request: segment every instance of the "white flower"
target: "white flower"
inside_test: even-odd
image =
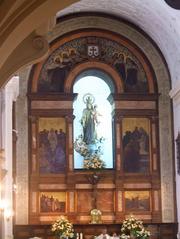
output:
[[[120,238],[123,239],[130,238],[130,234],[132,234],[139,239],[148,239],[150,235],[150,232],[144,229],[142,221],[138,220],[132,216],[130,216],[130,218],[125,219],[123,222],[121,229],[122,235],[121,233]]]
[[[74,235],[73,225],[69,222],[68,221],[68,220],[62,217],[59,218],[61,219],[56,220],[53,224],[51,229],[56,235],[61,236],[65,238],[68,237],[72,238]]]

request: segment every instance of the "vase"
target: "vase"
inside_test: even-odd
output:
[[[91,222],[89,223],[93,224],[97,224],[102,223],[101,216],[102,214],[100,210],[96,209],[92,209],[90,213],[91,217]]]

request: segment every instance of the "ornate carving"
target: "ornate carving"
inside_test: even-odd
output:
[[[99,181],[101,178],[102,177],[95,172],[92,173],[94,174],[85,175],[86,178],[89,183],[92,184],[92,190],[93,188],[92,197],[92,202],[93,208],[97,208],[97,185]]]
[[[100,175],[98,175],[95,171],[93,174],[85,175],[86,178],[89,183],[93,185],[97,185],[97,183],[98,183],[100,179]]]
[[[44,37],[40,36],[35,36],[33,39],[32,43],[34,48],[38,50],[42,50],[46,44],[46,39]]]

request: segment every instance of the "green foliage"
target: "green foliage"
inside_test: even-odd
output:
[[[74,237],[74,233],[73,226],[68,220],[63,217],[61,217],[55,221],[52,225],[51,231],[55,233],[54,234],[57,236],[60,236],[62,238],[72,238]]]
[[[150,232],[146,230],[145,229],[142,221],[138,220],[132,216],[130,216],[130,217],[124,220],[121,228],[121,232],[120,239],[128,239],[132,238],[139,239],[148,239],[150,235]]]
[[[102,151],[101,144],[103,143],[104,139],[105,138],[96,139],[96,141],[94,145],[96,146],[96,149],[92,151],[84,141],[83,142],[82,135],[81,135],[75,140],[74,147],[75,149],[80,155],[84,157],[84,161],[83,165],[84,169],[91,169],[95,170],[98,169],[102,169],[106,167],[105,162],[101,159]]]

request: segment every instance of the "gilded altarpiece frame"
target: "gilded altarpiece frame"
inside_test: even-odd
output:
[[[114,131],[115,145],[114,149],[115,161],[115,168],[111,170],[104,169],[100,173],[100,181],[97,183],[96,188],[103,213],[102,220],[108,223],[121,222],[132,209],[136,213],[146,221],[161,221],[160,192],[160,183],[158,143],[158,125],[157,114],[158,96],[151,69],[146,60],[142,61],[143,57],[139,57],[135,49],[129,55],[128,45],[123,49],[124,42],[118,47],[120,37],[107,32],[91,31],[87,31],[66,39],[66,43],[59,41],[57,45],[58,47],[47,61],[37,69],[33,83],[31,104],[32,115],[35,114],[37,118],[35,123],[32,123],[32,149],[31,153],[32,163],[31,187],[33,200],[32,204],[37,206],[41,196],[48,192],[48,197],[63,192],[67,194],[66,201],[66,216],[75,223],[89,223],[89,210],[92,204],[92,195],[93,187],[87,180],[86,175],[87,171],[75,171],[73,167],[73,102],[74,98],[72,90],[76,76],[87,69],[92,69],[97,68],[110,74],[114,80],[115,88],[112,103],[114,122]],[[66,168],[62,170],[54,171],[53,167],[47,167],[47,160],[42,161],[41,150],[44,154],[42,147],[42,141],[38,138],[45,128],[49,132],[52,128],[53,134],[62,128],[66,136],[67,147],[66,150]],[[127,130],[134,137],[129,140],[134,140],[133,147],[138,151],[137,164],[128,166],[123,164],[125,147],[124,143]],[[84,49],[80,46],[83,41],[84,46],[92,41],[103,46],[104,48],[99,47],[100,50],[106,48],[104,43],[112,44],[113,48],[109,51],[101,52],[98,56],[93,59],[84,51],[83,54],[78,53]],[[43,218],[37,214],[41,212],[34,207],[31,212],[33,212],[31,218],[37,223],[42,218],[44,223],[49,223],[52,218]],[[43,118],[55,120],[59,118],[65,121],[67,126],[63,129],[62,122],[56,123],[52,123],[45,127],[44,126]],[[136,197],[139,206],[133,207],[127,205],[127,198],[130,202],[132,206],[133,196],[127,193],[132,192]],[[104,208],[106,198],[110,201],[107,212]],[[55,145],[52,140],[48,147],[55,152]],[[47,77],[51,88],[45,88],[43,83],[46,83]],[[53,77],[51,73],[61,76],[61,83],[57,77]],[[81,204],[85,202],[86,196],[88,204],[83,208]],[[106,196],[102,201],[104,189],[107,189]],[[143,80],[136,79],[138,71]],[[128,84],[123,88],[123,81],[128,80]],[[53,216],[57,213],[51,210],[48,213]],[[124,64],[124,56],[128,61]],[[134,158],[135,153],[130,152]],[[146,80],[145,88],[143,79]],[[145,205],[141,210],[141,204]],[[145,193],[146,199],[142,198]],[[144,200],[148,201],[147,206]],[[80,54],[83,58],[78,58]],[[56,88],[56,83],[60,88]],[[54,157],[51,155],[50,160]],[[82,194],[86,191],[86,195]],[[126,77],[125,72],[128,73]]]

